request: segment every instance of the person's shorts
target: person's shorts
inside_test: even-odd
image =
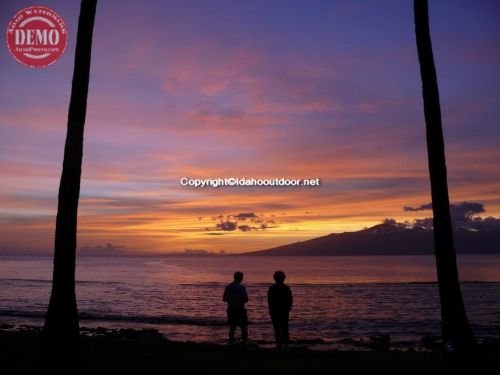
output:
[[[233,326],[237,326],[241,327],[249,325],[248,324],[247,310],[243,307],[236,307],[232,306],[227,308],[227,311],[228,325]]]

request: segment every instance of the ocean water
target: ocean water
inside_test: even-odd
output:
[[[429,256],[316,257],[184,256],[180,257],[80,257],[77,262],[77,296],[82,327],[133,328],[155,328],[172,340],[225,343],[227,338],[225,311],[222,295],[225,285],[231,281],[233,272],[237,270],[244,272],[244,282],[249,294],[248,313],[251,324],[249,328],[250,338],[263,346],[272,344],[273,334],[267,308],[266,290],[272,283],[272,273],[279,269],[285,271],[294,296],[294,305],[291,313],[290,328],[291,341],[301,344],[312,344],[317,348],[349,348],[351,339],[362,340],[376,335],[389,334],[394,347],[419,347],[423,335],[440,335],[440,310],[434,258]],[[52,261],[49,257],[4,257],[0,258],[0,323],[42,325],[50,294]],[[476,256],[464,255],[458,258],[465,304],[473,330],[479,338],[500,340],[500,256],[494,255]]]

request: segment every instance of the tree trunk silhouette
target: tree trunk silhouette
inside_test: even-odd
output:
[[[434,242],[441,307],[442,329],[443,339],[449,351],[462,351],[470,349],[474,345],[475,340],[468,322],[463,302],[459,281],[453,237],[447,182],[447,175],[438,86],[429,28],[428,7],[427,0],[414,0],[415,31],[422,84],[428,158],[428,164],[430,176],[433,214],[434,222]]]
[[[80,348],[79,325],[75,289],[75,267],[77,236],[77,216],[80,187],[84,128],[86,113],[90,67],[92,38],[97,0],[82,0],[78,25],[74,67],[71,95],[68,114],[67,131],[62,172],[60,182],[58,200],[58,208],[56,222],[52,289],[44,326],[41,345],[39,362],[42,370],[62,369],[66,373],[74,373],[78,371],[80,359]]]

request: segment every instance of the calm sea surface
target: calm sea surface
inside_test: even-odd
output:
[[[379,334],[390,334],[394,346],[418,346],[423,335],[438,335],[440,331],[440,313],[434,259],[428,256],[376,257],[256,257],[208,256],[204,257],[112,258],[80,257],[77,266],[77,296],[82,326],[117,328],[155,328],[173,340],[208,341],[222,343],[226,340],[225,305],[221,300],[224,286],[231,281],[233,272],[240,269],[246,275],[244,280],[250,299],[247,307],[251,323],[249,336],[263,345],[271,344],[273,336],[266,303],[267,288],[271,285],[273,271],[280,269],[285,271],[294,295],[294,304],[290,321],[291,339],[298,343],[312,343],[319,347],[345,347],[350,339],[362,339]],[[0,260],[0,323],[42,325],[50,293],[52,263],[49,257],[10,257],[2,256]],[[465,304],[474,331],[479,338],[500,339],[500,255],[460,256],[459,261]]]

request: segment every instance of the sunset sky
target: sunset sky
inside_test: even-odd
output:
[[[429,212],[404,211],[403,206],[419,206],[430,202],[423,110],[411,1],[270,1],[110,1],[100,0],[97,7],[88,105],[79,214],[79,248],[105,246],[138,251],[162,252],[195,249],[232,252],[257,250],[337,232],[358,230],[390,218],[400,221],[429,216]],[[13,60],[4,43],[0,50],[0,253],[51,252],[53,242],[58,187],[61,170],[80,1],[1,1],[0,18],[4,32],[11,17],[21,8],[35,4],[51,7],[63,17],[70,31],[67,51],[53,66],[32,70]],[[487,210],[482,216],[500,216],[500,1],[440,1],[430,1],[431,31],[439,81],[448,166],[451,202],[481,202]],[[290,188],[234,187],[196,189],[179,185],[181,177],[321,178],[322,186]],[[236,223],[235,229],[221,224]]]

